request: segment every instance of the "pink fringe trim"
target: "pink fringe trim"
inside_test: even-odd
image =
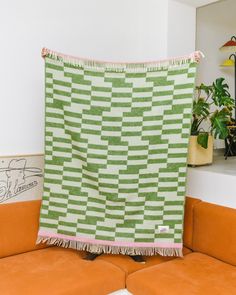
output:
[[[91,67],[106,68],[115,70],[116,69],[120,70],[126,68],[133,69],[138,69],[157,68],[171,66],[176,66],[187,63],[194,62],[198,63],[204,55],[201,51],[196,51],[190,54],[185,56],[175,57],[155,61],[139,62],[113,62],[98,60],[94,60],[67,55],[62,53],[45,48],[43,48],[41,54],[43,58],[48,57],[55,59],[58,59],[71,64],[76,65],[83,67],[84,66]]]
[[[182,243],[164,243],[160,242],[156,243],[139,243],[121,242],[117,242],[98,240],[68,236],[60,234],[47,233],[39,231],[39,232],[36,244],[42,243],[46,243],[50,245],[55,245],[67,248],[72,248],[78,250],[83,250],[88,251],[94,253],[107,253],[129,255],[143,255],[150,256],[154,255],[159,254],[163,256],[183,256],[182,251]]]

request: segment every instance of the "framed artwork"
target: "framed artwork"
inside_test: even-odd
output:
[[[5,203],[42,199],[43,185],[43,178],[44,156],[42,153],[37,155],[10,156],[0,157],[0,204]]]

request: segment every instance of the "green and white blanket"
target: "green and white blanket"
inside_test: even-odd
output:
[[[45,168],[44,189],[38,237],[38,242],[46,242],[72,248],[94,252],[153,255],[158,253],[162,255],[182,255],[182,241],[187,155],[196,68],[196,55],[164,61],[145,63],[114,63],[84,60],[63,55],[44,49],[46,84],[45,156]]]

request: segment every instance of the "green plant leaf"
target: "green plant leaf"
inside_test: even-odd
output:
[[[214,112],[210,119],[211,120],[212,128],[213,133],[215,138],[224,139],[228,136],[228,130],[227,125],[230,121],[230,115],[227,109],[228,108],[223,108],[223,109],[219,111],[217,110]]]
[[[228,92],[229,87],[227,83],[225,83],[225,79],[221,77],[221,78],[216,79],[216,81],[212,83],[213,89],[213,93],[212,98],[216,106],[233,106],[234,101],[231,97],[229,91]]]
[[[208,142],[209,134],[205,132],[203,133],[199,133],[197,137],[197,143],[201,146],[206,149],[208,148]]]
[[[199,131],[198,130],[198,125],[199,121],[196,117],[195,119],[193,119],[191,127],[191,135],[198,135]]]
[[[204,98],[199,98],[199,99],[194,101],[193,106],[193,114],[197,116],[198,117],[202,116],[203,117],[205,118],[206,117],[209,115],[209,103],[206,102]]]
[[[201,85],[196,87],[197,90],[200,91],[198,90],[203,90],[207,95],[208,97],[212,92],[213,88],[212,85],[210,85],[208,86],[202,83],[201,84]]]

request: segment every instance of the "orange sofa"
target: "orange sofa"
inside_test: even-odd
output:
[[[40,201],[32,201],[0,205],[0,295],[36,295],[40,294],[61,295],[106,295],[117,290],[126,288],[134,295],[180,295],[203,295],[207,294],[222,295],[236,295],[236,210],[203,202],[192,198],[187,198],[185,210],[184,257],[180,258],[155,256],[146,258],[146,264],[135,263],[129,256],[115,255],[101,255],[94,261],[83,260],[84,253],[69,249],[50,247],[43,245],[35,246],[38,227]]]

